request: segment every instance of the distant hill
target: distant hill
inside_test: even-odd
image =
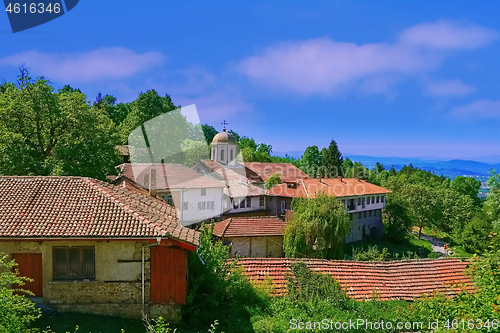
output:
[[[347,155],[351,160],[362,163],[365,167],[373,168],[376,162],[382,163],[387,170],[393,165],[398,171],[405,165],[412,163],[415,167],[433,172],[438,175],[442,174],[452,179],[458,176],[462,176],[466,175],[471,176],[488,176],[491,169],[494,169],[500,172],[500,164],[490,164],[481,162],[466,160],[456,160],[444,161],[427,159],[415,158],[385,157],[379,157],[356,155]]]
[[[452,179],[458,176],[473,176],[484,177],[489,175],[489,170],[494,169],[500,173],[500,155],[494,155],[478,157],[476,161],[459,159],[446,161],[430,158],[387,157],[383,157],[345,154],[343,158],[348,157],[353,161],[362,163],[365,167],[372,168],[377,162],[382,163],[387,170],[393,165],[398,171],[405,165],[412,163],[415,167],[433,172],[438,175],[443,175]],[[288,155],[297,158],[302,156],[303,152],[297,151],[291,151],[289,152],[274,152],[273,155],[282,156]]]

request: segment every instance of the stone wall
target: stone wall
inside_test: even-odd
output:
[[[22,241],[18,242],[0,241],[0,252],[8,253],[12,259],[12,253],[42,253],[43,281],[43,302],[60,311],[91,313],[120,316],[130,318],[141,318],[142,298],[141,263],[141,249],[143,245],[149,245],[150,241],[121,240],[99,241],[69,241],[63,240],[61,241]],[[52,250],[53,246],[95,246],[95,281],[53,281],[53,257]],[[150,305],[150,276],[149,247],[145,247],[145,313],[154,316],[161,315],[169,321],[179,321],[181,305],[169,304],[161,304]]]
[[[232,246],[231,251],[231,256],[235,258],[237,254],[242,257],[283,257],[283,236],[267,236],[265,237],[234,237],[225,239],[226,241],[230,241]]]

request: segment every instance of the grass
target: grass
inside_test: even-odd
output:
[[[32,328],[39,328],[41,332],[49,327],[53,331],[57,333],[75,332],[76,325],[79,327],[78,333],[121,333],[122,328],[127,333],[145,332],[144,324],[142,320],[125,319],[111,316],[75,313],[55,313],[51,315],[45,315],[40,318],[33,324]]]
[[[368,246],[376,246],[380,251],[384,248],[387,248],[391,259],[401,258],[404,256],[408,257],[410,251],[412,259],[415,253],[416,255],[422,254],[421,257],[426,258],[429,253],[432,252],[432,248],[429,242],[422,239],[419,239],[413,235],[409,235],[405,240],[399,243],[386,240],[367,239],[362,241],[351,243],[346,245],[346,254],[345,258],[350,260],[352,259],[353,249],[360,249],[364,251],[368,250]]]

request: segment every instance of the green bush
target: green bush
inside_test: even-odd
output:
[[[428,258],[436,259],[440,257],[440,255],[439,254],[435,252],[432,252],[428,254]]]
[[[25,281],[29,281],[29,278],[21,277],[12,271],[17,264],[13,261],[8,261],[6,254],[0,253],[0,333],[21,333],[32,332],[28,328],[30,323],[40,316],[40,311],[35,308],[35,304],[25,297],[15,294],[16,291],[30,293],[21,289],[12,289],[14,285],[23,286]]]
[[[265,306],[266,300],[269,296],[255,288],[246,277],[242,275],[243,267],[237,267],[237,259],[229,263],[230,248],[220,241],[212,242],[214,223],[209,226],[202,224],[202,234],[200,240],[200,245],[196,252],[191,253],[189,259],[189,287],[186,305],[183,308],[183,321],[191,327],[206,327],[218,319],[224,330],[228,330],[232,327],[237,328],[242,332],[251,327],[250,322],[251,313],[257,308]]]
[[[389,259],[389,253],[387,248],[383,248],[382,251],[378,250],[377,244],[373,246],[369,246],[367,251],[362,251],[364,250],[360,249],[353,248],[352,253],[353,251],[353,259],[357,261],[384,261]]]

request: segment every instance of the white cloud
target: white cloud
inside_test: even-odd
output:
[[[475,88],[462,82],[461,80],[445,80],[447,81],[434,82],[428,83],[425,88],[425,91],[430,95],[438,97],[449,96],[464,96],[469,94],[475,91]]]
[[[91,82],[103,79],[122,79],[131,77],[137,74],[151,69],[161,64],[166,59],[161,53],[155,52],[148,52],[140,54],[132,50],[120,47],[114,47],[110,48],[101,48],[87,52],[77,53],[45,53],[33,50],[1,58],[0,59],[0,66],[21,66],[23,63],[35,73],[42,75],[52,80],[57,80],[65,82]]]
[[[494,30],[478,26],[473,24],[461,25],[457,22],[451,21],[439,21],[434,23],[428,22],[416,25],[404,31],[400,36],[400,43],[420,47],[424,47],[437,50],[450,50],[475,49],[489,44],[496,40],[500,37],[499,32]]]
[[[451,112],[454,116],[462,118],[500,118],[500,100],[495,101],[487,99],[478,100],[471,103],[463,106],[455,107]]]
[[[261,54],[248,57],[240,61],[236,67],[239,72],[260,84],[305,95],[323,94],[323,95],[339,93],[347,89],[358,88],[384,92],[388,90],[386,77],[398,77],[417,76],[423,72],[437,69],[441,63],[450,53],[444,50],[467,50],[484,46],[498,39],[499,35],[496,31],[473,25],[461,25],[447,20],[434,23],[425,23],[403,31],[397,43],[356,44],[335,41],[327,37],[302,41],[280,43],[266,48]],[[435,31],[436,35],[431,34]]]

